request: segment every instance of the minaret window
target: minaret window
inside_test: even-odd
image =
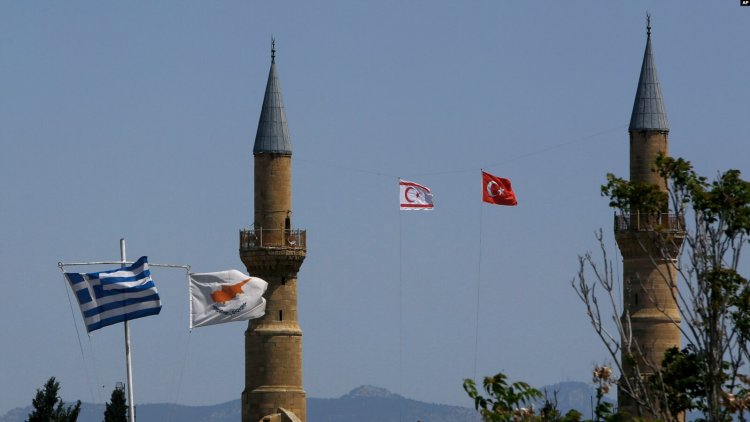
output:
[[[279,321],[283,321],[283,310],[279,310]]]

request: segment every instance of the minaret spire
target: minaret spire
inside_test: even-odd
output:
[[[275,60],[276,51],[275,46],[275,38],[272,38],[271,63],[261,112],[257,129],[253,151],[253,155],[262,154],[273,154],[292,155],[290,135],[287,123],[279,79],[277,74]]]
[[[644,131],[648,130],[669,132],[669,126],[663,100],[655,63],[651,41],[651,16],[647,14],[647,41],[638,84],[637,90],[630,121],[629,131]]]

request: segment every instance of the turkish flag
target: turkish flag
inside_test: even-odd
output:
[[[517,202],[515,194],[512,189],[510,180],[492,175],[483,171],[482,172],[482,200],[487,203],[499,205],[516,206]]]

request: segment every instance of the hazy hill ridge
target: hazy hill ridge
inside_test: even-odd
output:
[[[364,385],[356,388],[341,397],[328,399],[308,398],[307,403],[307,419],[311,422],[396,422],[400,420],[407,421],[436,422],[477,422],[481,420],[477,412],[473,409],[466,407],[427,403],[406,398],[382,388]],[[220,404],[207,406],[191,406],[168,404],[142,404],[137,406],[136,414],[138,422],[163,422],[168,421],[191,422],[236,422],[241,420],[241,405],[239,399]],[[564,412],[571,408],[576,408],[586,415],[589,409],[593,389],[586,384],[578,382],[567,382],[544,387],[552,397],[552,391],[557,391],[558,406]],[[83,403],[78,422],[99,422],[103,421],[104,405],[99,404]],[[17,408],[0,417],[0,422],[23,422],[31,411],[31,406],[23,408]]]

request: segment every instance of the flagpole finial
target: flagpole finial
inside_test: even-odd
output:
[[[272,35],[272,51],[271,49],[272,55],[272,63],[275,63],[275,55],[276,51],[275,46],[275,39]]]

